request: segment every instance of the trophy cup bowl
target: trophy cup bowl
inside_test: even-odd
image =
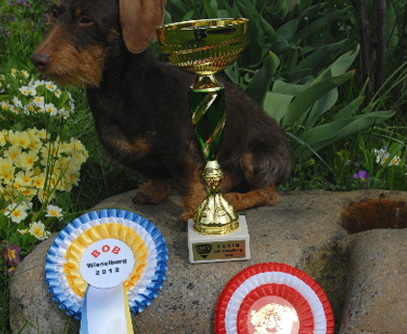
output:
[[[239,217],[231,205],[225,200],[220,191],[220,185],[223,175],[219,164],[216,160],[226,119],[224,86],[215,79],[214,74],[225,69],[233,63],[245,46],[248,19],[208,19],[204,20],[186,21],[164,25],[158,28],[158,37],[163,53],[168,55],[170,62],[181,69],[197,74],[195,83],[189,88],[189,99],[192,122],[197,138],[206,160],[206,165],[202,175],[207,184],[207,196],[197,209],[194,216],[194,231],[204,235],[221,235],[231,233],[239,228]]]
[[[203,20],[187,21],[165,25],[158,28],[158,38],[160,42],[163,53],[167,54],[171,63],[185,70],[201,75],[210,75],[225,69],[233,63],[245,46],[247,27],[248,19],[209,19]]]

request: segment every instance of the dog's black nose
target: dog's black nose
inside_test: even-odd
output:
[[[30,58],[32,62],[39,71],[45,71],[49,65],[50,57],[49,55],[38,53],[33,53],[31,57]]]

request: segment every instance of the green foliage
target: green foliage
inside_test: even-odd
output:
[[[406,69],[405,63],[388,73],[388,79],[372,99],[366,100],[365,94],[366,84],[361,75],[360,48],[358,44],[358,30],[355,10],[349,2],[340,0],[328,1],[301,0],[291,8],[288,1],[260,1],[238,0],[234,1],[206,0],[168,0],[166,22],[217,17],[245,17],[249,19],[248,46],[239,59],[224,72],[228,78],[240,86],[286,129],[291,140],[294,159],[294,169],[289,188],[312,188],[317,187],[340,189],[360,187],[360,182],[352,177],[355,171],[348,171],[348,165],[338,164],[337,150],[352,138],[362,143],[372,130],[383,124],[387,126],[399,107],[405,105],[406,99],[400,94],[392,104],[387,103],[394,97],[395,90],[406,82]],[[404,11],[399,1],[389,1],[388,5],[387,20],[389,36],[389,55],[395,55],[401,37]],[[368,169],[372,175],[367,185],[380,187],[389,186],[394,187],[395,183],[372,181],[380,176],[396,173],[397,168],[382,167],[383,171],[376,175],[372,168]],[[350,173],[351,178],[346,182],[341,182],[342,176]],[[360,148],[354,147],[354,151],[363,151],[364,144]],[[385,146],[386,142],[380,142],[380,146]]]
[[[293,157],[293,170],[291,178],[281,189],[322,189],[343,190],[369,188],[407,190],[407,134],[407,127],[392,115],[401,115],[407,104],[407,64],[403,58],[403,42],[405,2],[398,0],[387,1],[387,61],[385,70],[386,80],[368,100],[365,95],[369,83],[362,74],[362,65],[357,16],[351,2],[346,0],[257,1],[249,0],[167,0],[165,23],[185,20],[224,17],[247,17],[250,21],[246,49],[232,66],[225,70],[223,75],[241,87],[287,130],[292,145]],[[82,141],[90,153],[82,168],[80,185],[67,194],[60,194],[55,204],[61,206],[69,204],[66,219],[55,223],[51,229],[56,232],[79,211],[88,209],[105,198],[136,187],[141,177],[108,160],[100,147],[83,91],[77,88],[66,88],[75,102],[75,112],[68,126],[59,123],[54,129],[53,139],[60,135],[66,138],[75,137]],[[15,94],[8,93],[21,87],[10,75],[11,69],[26,70],[32,75],[36,72],[28,58],[47,30],[45,11],[51,0],[37,1],[0,0],[0,75],[9,88],[0,87],[0,102],[10,103]],[[16,131],[35,126],[44,127],[50,126],[40,115],[23,118],[11,113],[0,119],[2,128]],[[21,246],[21,255],[27,253],[35,243],[29,235],[11,235],[10,220],[0,213],[0,238]],[[5,255],[8,244],[4,242],[0,248],[0,290],[7,291],[9,280]],[[8,305],[8,293],[3,293],[0,299],[0,323],[7,323],[9,314]],[[158,56],[160,47],[155,41],[151,48]],[[67,93],[58,103],[65,105],[69,96]],[[18,93],[24,106],[31,103]],[[0,333],[10,333],[9,327],[5,326]],[[374,0],[367,0],[369,12]],[[2,201],[0,205],[3,210],[9,204]],[[42,95],[49,93],[44,89],[38,93]]]

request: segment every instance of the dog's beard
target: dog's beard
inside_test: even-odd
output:
[[[101,80],[107,52],[106,48],[99,45],[94,45],[78,48],[74,46],[70,40],[70,36],[66,33],[62,27],[56,26],[34,52],[49,56],[49,61],[47,65],[41,72],[47,77],[60,85],[93,86],[98,86]]]
[[[68,44],[62,47],[63,52],[58,52],[51,61],[50,66],[44,74],[52,80],[61,85],[92,86],[98,86],[101,80],[106,56],[106,50],[100,46],[92,46],[87,48],[79,49],[74,48],[72,45]]]

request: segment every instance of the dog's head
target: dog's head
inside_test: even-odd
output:
[[[105,64],[106,58],[111,50],[124,41],[126,48],[133,53],[140,53],[145,50],[156,35],[156,29],[163,21],[165,0],[58,0],[50,9],[50,21],[51,29],[46,37],[33,53],[31,60],[39,71],[58,83],[65,84],[99,86]]]

